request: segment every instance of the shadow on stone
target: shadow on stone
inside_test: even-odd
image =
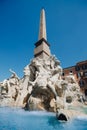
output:
[[[65,116],[62,112],[58,117],[57,115],[57,119],[63,121],[68,121],[67,116],[66,118],[66,114]]]

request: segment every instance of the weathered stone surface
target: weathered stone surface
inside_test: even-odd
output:
[[[0,105],[6,106],[10,106],[23,107],[30,110],[43,110],[52,111],[56,112],[57,110],[67,108],[69,103],[70,104],[74,102],[74,101],[78,102],[78,101],[81,97],[80,89],[74,78],[74,77],[71,73],[70,76],[65,77],[65,81],[63,78],[62,80],[62,69],[60,65],[60,63],[56,58],[55,56],[51,56],[47,58],[49,59],[42,59],[38,58],[38,57],[31,60],[31,63],[24,68],[24,74],[23,78],[20,79],[14,71],[10,70],[10,71],[12,74],[10,78],[0,83]]]
[[[63,121],[67,121],[75,117],[79,114],[79,112],[75,113],[77,112],[73,110],[69,110],[61,109],[60,110],[56,112],[56,116],[58,120]]]

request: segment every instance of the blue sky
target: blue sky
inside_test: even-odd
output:
[[[56,55],[57,58],[61,61],[61,65],[62,67],[66,67],[74,65],[75,63],[80,61],[87,60],[87,0],[0,0],[0,80],[2,80],[9,77],[10,76],[9,69],[10,68],[17,72],[18,76],[22,77],[23,73],[23,69],[30,61],[33,57],[34,44],[37,40],[38,42],[39,21],[41,8],[44,7],[45,9],[46,14],[47,32],[48,42],[50,43],[51,47],[51,53]]]

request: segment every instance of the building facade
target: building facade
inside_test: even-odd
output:
[[[76,80],[80,86],[82,92],[85,93],[86,97],[87,95],[87,59],[86,61],[82,61],[75,64],[77,65],[66,68],[63,69],[63,76],[66,76],[70,74],[68,73],[73,73],[74,76]]]

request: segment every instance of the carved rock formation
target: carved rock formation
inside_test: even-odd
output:
[[[75,101],[79,102],[78,101],[81,95],[79,86],[78,85],[74,78],[75,77],[71,74],[63,79],[62,76],[62,69],[60,65],[60,63],[55,56],[51,56],[47,59],[41,59],[37,57],[30,61],[32,62],[24,68],[24,74],[23,78],[20,79],[14,71],[10,70],[10,71],[12,74],[10,78],[0,83],[0,105],[3,106],[11,106],[22,107],[26,109],[33,110],[40,110],[55,111],[62,109],[67,108],[67,105]]]

